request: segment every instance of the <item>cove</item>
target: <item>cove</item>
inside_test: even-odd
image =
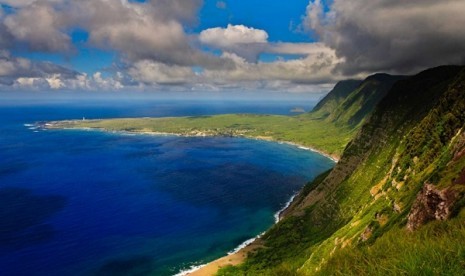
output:
[[[246,240],[264,231],[274,223],[274,215],[306,182],[334,165],[332,161],[318,154],[289,145],[239,138],[211,137],[204,138],[139,135],[72,130],[51,130],[35,132],[29,124],[36,121],[75,118],[84,113],[100,117],[127,116],[129,108],[112,106],[94,108],[66,105],[58,107],[43,106],[7,108],[0,110],[2,120],[1,131],[0,190],[2,210],[11,210],[1,214],[7,236],[0,240],[0,263],[3,275],[141,275],[152,273],[159,275],[171,275],[193,265],[207,262],[224,255]],[[179,114],[190,114],[185,110]]]

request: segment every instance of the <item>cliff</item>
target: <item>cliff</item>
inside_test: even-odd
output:
[[[345,149],[339,162],[332,171],[320,176],[302,190],[286,212],[285,218],[263,236],[264,248],[249,256],[245,263],[238,267],[229,267],[220,271],[219,275],[334,275],[413,274],[426,271],[435,274],[454,274],[462,272],[465,248],[460,241],[465,238],[465,215],[461,211],[464,203],[465,181],[465,67],[453,66],[443,66],[424,71],[412,77],[389,77],[392,83],[385,86],[380,98],[363,92],[363,83],[356,89],[358,93],[342,93],[347,99],[338,99],[339,105],[333,105],[336,109],[325,109],[320,105],[314,112],[325,110],[325,118],[351,124],[362,124],[358,132]],[[358,96],[370,108],[354,110],[342,107]],[[375,75],[374,79],[388,77],[387,75]],[[361,121],[355,114],[365,114]]]
[[[343,126],[357,127],[361,123],[370,115],[375,107],[386,95],[391,88],[397,81],[405,78],[405,76],[395,76],[379,73],[368,77],[362,81],[352,80],[348,80],[337,83],[333,90],[330,91],[327,96],[320,101],[311,112],[314,117],[320,117],[327,121]]]

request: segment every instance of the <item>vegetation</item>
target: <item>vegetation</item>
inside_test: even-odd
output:
[[[445,66],[431,69],[409,78],[377,74],[359,83],[355,81],[340,84],[310,113],[296,116],[227,115],[199,117],[144,119],[125,119],[78,122],[54,122],[52,127],[84,127],[143,132],[162,132],[186,135],[232,135],[288,141],[314,147],[327,152],[341,155],[341,159],[333,169],[306,185],[285,213],[286,217],[269,230],[263,237],[263,247],[251,253],[242,265],[222,268],[217,275],[392,275],[402,274],[439,275],[461,275],[465,269],[465,244],[460,242],[465,238],[464,210],[465,199],[465,67]],[[452,220],[433,221],[412,232],[407,229],[412,211],[415,207],[422,190],[426,183],[434,184],[439,193],[450,194]],[[434,217],[424,221],[438,219]]]
[[[241,115],[230,114],[226,115],[191,117],[161,118],[143,118],[125,119],[95,120],[63,122],[56,123],[54,127],[91,128],[95,128],[113,131],[148,132],[153,133],[166,133],[190,136],[239,136],[280,141],[292,142],[301,145],[318,149],[332,155],[338,156],[341,152],[352,136],[354,130],[348,127],[338,127],[331,123],[321,120],[316,120],[309,115],[293,116],[263,115],[251,115],[247,114]]]
[[[345,147],[374,108],[374,104],[381,100],[396,80],[400,77],[379,74],[370,77],[363,81],[344,81],[339,83],[317,106],[313,112],[294,116],[235,114],[208,116],[160,118],[135,118],[103,120],[69,121],[53,122],[51,127],[60,128],[94,128],[112,131],[144,132],[172,134],[191,136],[241,136],[245,137],[290,142],[316,149],[335,157],[339,157]]]
[[[314,274],[319,275],[436,275],[463,275],[465,267],[465,247],[462,242],[465,238],[465,215],[463,211],[459,216],[447,222],[433,222],[414,232],[409,232],[404,228],[396,226],[381,237],[371,246],[347,247],[336,252],[320,270]]]
[[[443,275],[462,275],[465,268],[465,246],[461,241],[465,236],[464,211],[460,212],[465,203],[465,117],[465,68],[450,66],[428,70],[416,76],[397,82],[373,112],[354,139],[347,146],[340,161],[328,175],[320,177],[313,185],[305,187],[302,193],[291,206],[288,216],[268,231],[264,238],[264,248],[250,255],[243,265],[221,269],[218,275],[396,275],[400,274]],[[458,196],[451,213],[460,215],[449,221],[434,221],[413,232],[409,232],[406,227],[412,206],[425,183],[435,184],[440,189],[451,191]]]

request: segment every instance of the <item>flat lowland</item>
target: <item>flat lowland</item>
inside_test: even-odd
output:
[[[126,132],[165,135],[196,136],[221,136],[242,137],[282,142],[287,142],[310,148],[337,159],[340,155],[356,130],[348,126],[340,126],[317,117],[310,113],[294,116],[272,115],[238,114],[232,114],[209,116],[151,118],[131,118],[96,120],[79,120],[52,122],[46,125],[50,128],[65,128],[96,129],[108,131],[122,131]]]

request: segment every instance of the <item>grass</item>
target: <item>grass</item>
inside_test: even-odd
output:
[[[465,237],[465,211],[450,221],[428,223],[415,232],[408,232],[405,226],[410,208],[425,182],[436,184],[442,189],[447,187],[464,193],[465,183],[461,182],[465,164],[465,157],[452,161],[453,153],[463,148],[458,133],[464,130],[465,99],[463,92],[465,74],[458,76],[459,82],[455,82],[445,77],[435,81],[436,85],[424,82],[432,77],[427,74],[400,84],[383,103],[344,151],[343,157],[326,179],[304,189],[306,197],[298,200],[305,200],[313,195],[320,199],[306,209],[302,216],[286,219],[267,232],[266,248],[250,256],[243,265],[235,268],[228,267],[220,271],[219,275],[433,275],[462,275],[465,270],[465,246],[462,242]],[[465,204],[465,198],[457,203],[457,213]],[[411,95],[405,91],[414,91]],[[323,195],[317,194],[320,189]]]
[[[214,136],[218,135],[225,136],[237,136],[290,142],[305,146],[310,147],[336,157],[340,156],[344,148],[351,138],[355,131],[353,128],[340,126],[334,124],[307,114],[296,116],[264,115],[240,114],[229,114],[225,115],[188,117],[146,118],[137,118],[117,119],[55,122],[53,127],[62,128],[94,128],[112,131],[147,132],[153,132],[195,136]]]
[[[343,158],[330,173],[317,178],[313,183],[307,185],[296,199],[300,203],[299,216],[288,216],[270,229],[263,237],[264,247],[251,254],[241,266],[222,268],[217,275],[453,275],[462,275],[465,270],[465,246],[462,242],[465,237],[465,210],[450,221],[429,223],[412,234],[405,229],[408,212],[424,182],[431,182],[441,188],[454,188],[465,194],[465,183],[454,183],[463,178],[465,157],[452,161],[453,152],[464,148],[459,135],[465,128],[465,99],[464,95],[465,72],[454,80],[457,68],[439,68],[400,82],[379,105],[368,121],[350,144],[345,147],[358,130],[360,126],[349,126],[345,116],[338,122],[314,113],[292,116],[264,115],[226,115],[172,118],[151,118],[56,122],[53,127],[95,128],[113,131],[154,132],[194,136],[239,136],[290,142],[314,148],[339,157],[344,150]],[[457,212],[465,205],[465,198],[458,203]],[[358,113],[349,106],[344,109],[351,114]],[[360,107],[359,101],[354,101],[354,105]]]
[[[377,240],[373,245],[347,248],[337,251],[315,275],[463,275],[465,268],[465,246],[462,242],[465,238],[465,214],[462,210],[458,217],[446,222],[435,221],[426,225],[414,232],[409,232],[404,228],[395,227]]]

